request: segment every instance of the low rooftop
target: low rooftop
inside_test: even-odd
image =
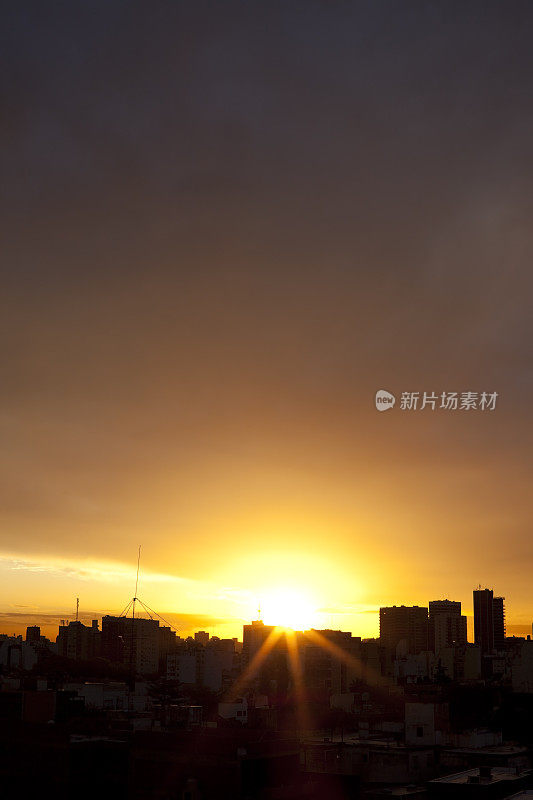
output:
[[[483,768],[484,767],[471,769],[437,778],[429,782],[432,784],[460,784],[477,783],[485,785],[505,781],[515,781],[531,772],[530,769],[519,773],[516,769],[503,767]]]

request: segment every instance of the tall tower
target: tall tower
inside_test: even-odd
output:
[[[483,589],[479,588],[473,591],[474,619],[474,638],[475,644],[479,646],[482,654],[490,654],[494,649],[494,623],[493,600],[493,591],[490,589]]]
[[[394,651],[402,641],[407,653],[417,654],[428,649],[428,609],[424,607],[411,606],[380,607],[380,644]]]
[[[466,645],[467,641],[467,618],[461,614],[461,602],[446,600],[429,601],[429,648],[435,652],[439,652],[444,648],[454,647]]]
[[[482,654],[489,654],[494,650],[503,648],[505,640],[505,620],[504,597],[493,597],[493,590],[479,588],[473,591],[474,609],[474,632],[475,644],[480,646]]]
[[[493,600],[493,619],[494,641],[494,646],[497,651],[503,649],[505,642],[505,620],[504,597],[495,597]]]

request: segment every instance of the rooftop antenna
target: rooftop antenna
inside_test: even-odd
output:
[[[132,601],[132,621],[131,630],[130,653],[130,669],[129,692],[129,700],[128,704],[129,710],[132,710],[132,702],[131,693],[135,686],[135,663],[136,659],[135,636],[136,632],[135,627],[135,605],[137,600],[137,596],[139,573],[140,561],[141,545],[139,545],[135,587],[134,595]]]
[[[76,622],[78,622],[79,610],[79,597],[77,597],[76,600]]]
[[[138,590],[140,567],[141,546],[139,544],[134,596],[129,601],[118,617],[130,620],[128,616],[131,609],[131,635],[129,639],[129,666],[130,670],[129,685],[129,691],[130,699],[128,705],[129,710],[132,710],[132,691],[134,691],[135,667],[135,663],[137,655],[137,632],[135,622],[135,614],[136,602],[140,603],[144,611],[153,622],[156,617],[178,635],[180,631],[161,615],[148,606],[138,595]],[[126,651],[127,653],[127,636],[125,636]]]
[[[132,613],[133,619],[135,616],[135,604],[137,600],[138,581],[139,577],[140,558],[141,550],[141,545],[139,545],[138,550],[138,555],[137,570],[136,575],[135,590],[133,598],[133,604]]]

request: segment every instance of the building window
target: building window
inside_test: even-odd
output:
[[[416,731],[416,736],[419,738],[423,737],[423,727],[421,726],[417,726]]]

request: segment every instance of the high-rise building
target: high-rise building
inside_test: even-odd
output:
[[[416,606],[394,606],[380,608],[380,642],[382,646],[395,650],[401,644],[406,653],[415,654],[428,650],[428,608]]]
[[[493,597],[493,590],[480,588],[473,591],[474,609],[474,632],[475,644],[480,646],[482,655],[489,654],[494,650],[502,649],[505,641],[505,620],[504,597]]]
[[[353,637],[351,633],[338,630],[326,630],[313,631],[312,637],[306,633],[297,633],[297,649],[303,684],[306,689],[312,691],[323,691],[334,694],[348,692],[353,681],[360,680],[364,674],[364,669],[362,661],[361,637]],[[295,656],[293,655],[291,660],[294,665]]]
[[[171,653],[176,649],[179,639],[176,635],[175,631],[168,626],[164,626],[160,625],[158,631],[159,670],[164,673],[166,670],[166,663],[167,655]]]
[[[446,599],[442,600],[429,601],[429,618],[439,613],[447,613],[459,616],[461,615],[461,602]]]
[[[286,636],[276,633],[276,626],[266,626],[261,620],[257,620],[248,625],[243,625],[243,647],[241,657],[241,666],[245,680],[250,686],[254,685],[263,693],[267,692],[267,687],[277,686],[281,691],[286,686],[288,673],[288,657]]]
[[[204,646],[208,643],[210,636],[209,632],[203,631],[197,631],[194,635],[194,640]]]
[[[107,615],[102,618],[102,655],[109,660],[128,666],[139,675],[157,674],[159,666],[159,622],[153,619],[122,617]]]
[[[429,636],[429,649],[437,653],[446,648],[467,645],[467,623],[466,616],[461,615],[461,602],[446,600],[429,601],[429,620],[428,624]]]
[[[505,643],[505,618],[504,597],[495,597],[493,600],[493,614],[494,636],[494,646],[496,650],[502,650]]]
[[[126,633],[126,618],[108,615],[102,616],[102,657],[114,663],[124,663],[124,640]]]
[[[28,626],[26,629],[26,642],[31,643],[37,644],[40,642],[41,634],[40,626]]]
[[[175,651],[169,654],[166,659],[166,673],[168,678],[186,684],[205,687],[215,691],[219,691],[229,686],[236,677],[238,673],[239,660],[235,652],[235,642],[231,639],[220,640],[214,636],[205,646],[197,641],[180,642]]]
[[[475,644],[479,646],[482,654],[487,654],[492,652],[494,648],[494,628],[493,605],[493,591],[489,589],[482,589],[480,588],[473,591],[474,621],[474,636]]]
[[[252,662],[253,658],[273,633],[275,626],[267,626],[260,620],[255,620],[251,624],[243,626],[243,644],[242,657],[243,667],[247,666]]]
[[[99,656],[101,647],[101,634],[98,628],[98,621],[93,619],[91,627],[86,626],[79,621],[72,621],[67,625],[60,626],[58,635],[56,639],[58,652],[59,655],[75,660],[88,660]]]

